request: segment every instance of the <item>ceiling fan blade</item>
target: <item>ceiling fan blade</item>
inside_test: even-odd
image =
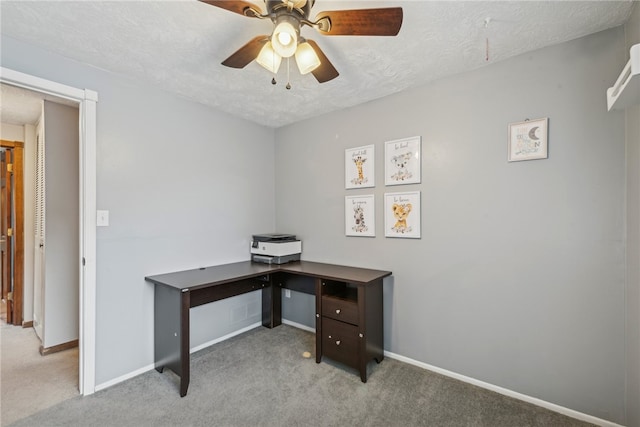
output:
[[[241,15],[251,17],[256,17],[261,15],[261,10],[257,6],[252,3],[246,1],[238,0],[198,0],[204,3],[221,8],[222,8]]]
[[[397,35],[401,27],[403,19],[403,12],[401,7],[396,7],[392,8],[361,9],[351,10],[325,11],[319,13],[316,19],[318,24],[318,29],[322,34],[329,35],[346,35],[369,36],[393,36]],[[331,22],[329,28],[322,24],[322,21],[327,19]]]
[[[308,39],[306,40],[311,46],[317,54],[321,64],[316,69],[311,72],[319,83],[323,83],[331,80],[338,77],[339,73],[331,63],[315,41]]]
[[[221,63],[223,65],[234,68],[243,68],[256,58],[264,45],[269,40],[269,36],[265,35],[261,35],[254,38],[235,52]]]

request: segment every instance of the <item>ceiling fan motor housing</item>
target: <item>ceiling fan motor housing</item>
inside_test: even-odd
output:
[[[308,20],[314,1],[312,0],[266,0],[267,13],[268,13],[274,23],[279,15],[284,14],[295,16],[299,21],[301,19]]]

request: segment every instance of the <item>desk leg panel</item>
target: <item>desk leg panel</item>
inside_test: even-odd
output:
[[[154,293],[154,357],[155,367],[160,373],[167,367],[181,378],[181,396],[185,396],[189,378],[189,291],[185,292],[166,286],[156,285]]]
[[[178,374],[180,374],[180,348],[181,326],[180,321],[181,295],[180,291],[166,286],[156,285],[154,299],[154,356],[156,369],[161,372],[166,366]]]
[[[186,395],[190,380],[190,310],[191,304],[190,295],[190,291],[184,289],[181,294],[181,303],[180,316],[181,318],[180,351],[181,356],[180,361],[181,367],[180,396],[183,397]]]
[[[264,327],[271,328],[281,325],[282,312],[282,308],[281,288],[275,284],[272,278],[270,285],[263,288],[262,291],[262,324]]]
[[[366,352],[369,359],[374,358],[378,364],[384,359],[383,317],[383,280],[379,279],[372,283],[367,287],[365,300],[366,308],[365,315],[368,338]]]
[[[322,279],[318,278],[319,279],[315,279],[315,302],[316,312],[315,316],[316,320],[316,329],[315,333],[316,343],[316,363],[320,363],[322,356],[323,352],[322,345],[322,296],[323,292],[322,287]]]

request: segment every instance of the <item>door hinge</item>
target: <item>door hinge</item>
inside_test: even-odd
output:
[[[13,165],[12,163],[8,163],[7,166],[7,170],[9,173],[13,173]]]
[[[9,301],[13,301],[13,292],[8,292],[7,295],[7,300]]]
[[[86,261],[84,256],[82,259],[82,266],[85,266],[86,265]]]
[[[8,237],[12,237],[13,233],[13,232],[12,228],[8,228],[7,231],[7,235]]]

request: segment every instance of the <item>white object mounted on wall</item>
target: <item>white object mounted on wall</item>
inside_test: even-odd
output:
[[[395,185],[421,183],[421,136],[407,138],[385,142],[385,186]]]
[[[375,187],[375,145],[369,145],[360,147],[345,149],[345,189]]]
[[[384,225],[386,237],[411,238],[419,239],[421,236],[421,194],[418,190],[414,192],[392,193],[385,193],[384,198]]]
[[[607,89],[607,101],[608,111],[614,109],[621,110],[634,105],[640,105],[640,44],[636,44],[630,48],[630,58],[620,75],[613,86]]]
[[[508,149],[508,161],[511,162],[527,160],[544,159],[548,158],[548,118],[540,118],[542,119],[531,120],[527,119],[521,122],[509,124]]]
[[[362,195],[360,196],[345,196],[345,232],[346,236],[354,236],[375,237],[375,195]]]
[[[97,210],[97,215],[96,226],[109,226],[109,211],[107,210]]]

